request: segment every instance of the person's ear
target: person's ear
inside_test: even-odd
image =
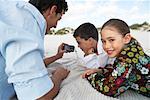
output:
[[[49,7],[50,11],[49,9],[49,14],[52,15],[54,13],[56,13],[57,7],[58,6],[54,5],[50,8]]]
[[[130,33],[127,33],[124,37],[124,43],[127,44],[130,42],[131,38],[131,37]]]
[[[94,46],[94,48],[97,47],[97,41],[91,37],[87,40],[89,40],[93,48]]]
[[[54,16],[55,16],[57,8],[57,6],[53,5],[50,9],[50,6],[47,10],[42,12],[44,17],[46,18],[44,19],[48,19]]]
[[[90,37],[88,40],[91,41],[93,41],[93,38]]]
[[[87,40],[92,44],[94,43],[94,39],[91,37]]]

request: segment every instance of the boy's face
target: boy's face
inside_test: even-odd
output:
[[[91,41],[90,39],[92,38],[90,38],[87,40],[84,39],[79,37],[80,36],[76,37],[76,40],[78,44],[78,47],[86,54],[84,55],[88,55],[90,52],[90,50],[94,48],[93,45],[92,39]]]
[[[125,37],[123,37],[121,33],[117,33],[119,32],[114,28],[109,28],[107,27],[103,29],[102,28],[101,35],[103,46],[103,47],[105,51],[108,55],[110,57],[116,57],[121,51],[123,47],[126,43],[126,41]]]

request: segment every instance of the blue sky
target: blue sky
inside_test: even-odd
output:
[[[68,3],[68,10],[66,13],[58,23],[56,30],[65,27],[71,27],[75,29],[76,28],[81,24],[85,22],[89,22],[93,23],[96,27],[101,27],[103,23],[110,19],[111,18],[119,18],[125,21],[130,25],[136,23],[142,23],[145,21],[149,22],[150,24],[150,0],[66,0]],[[24,0],[27,1],[29,0]]]

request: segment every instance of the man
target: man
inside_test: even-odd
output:
[[[1,0],[0,3],[0,100],[9,100],[14,93],[13,86],[19,100],[33,100],[37,99],[42,100],[51,100],[56,96],[59,91],[60,85],[63,80],[67,77],[69,71],[63,68],[59,68],[54,71],[52,77],[50,78],[47,71],[45,66],[46,65],[60,58],[63,56],[64,50],[62,50],[62,45],[58,48],[58,52],[55,56],[45,59],[46,64],[45,65],[43,59],[44,57],[44,45],[43,47],[44,41],[44,34],[52,28],[57,26],[57,22],[61,19],[62,15],[67,11],[67,2],[64,0],[30,0],[29,3],[21,1],[10,0],[4,1]]]

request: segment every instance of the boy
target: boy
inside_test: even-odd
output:
[[[107,58],[107,56],[103,53],[105,52],[101,52],[98,56],[97,43],[98,45],[98,31],[94,25],[90,23],[84,23],[80,25],[75,31],[73,35],[76,40],[78,44],[78,46],[84,53],[84,57],[85,58],[81,59],[81,63],[88,68],[97,68],[101,66],[104,66],[106,62]],[[101,62],[100,60],[101,58]]]

